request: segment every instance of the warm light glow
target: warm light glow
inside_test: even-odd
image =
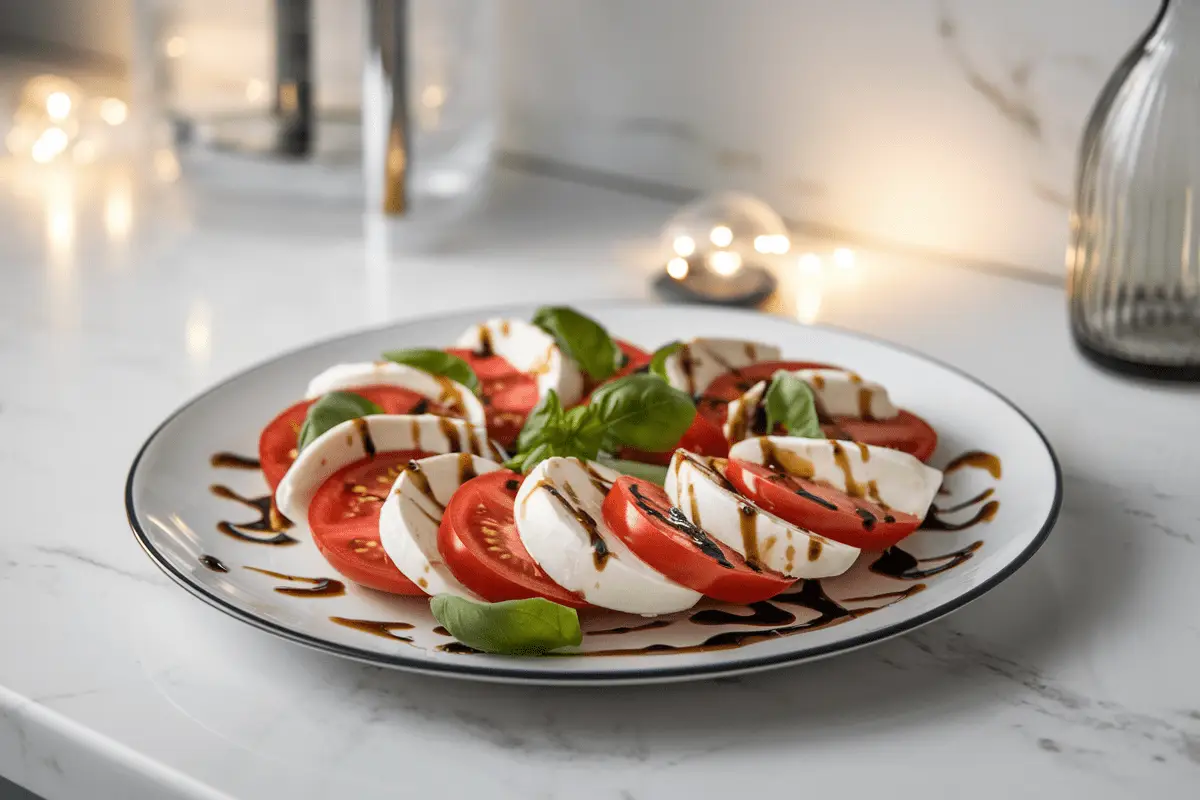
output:
[[[421,96],[421,101],[424,106],[428,108],[439,108],[445,103],[445,91],[443,87],[439,85],[429,85],[423,90]]]
[[[186,42],[182,36],[173,36],[166,40],[164,47],[165,54],[170,58],[179,58],[186,54],[187,50],[187,46]]]
[[[693,238],[685,235],[675,237],[673,244],[673,249],[678,256],[685,257],[692,255],[695,252],[696,244]]]
[[[70,114],[72,106],[72,101],[69,95],[61,91],[55,91],[47,95],[45,103],[47,113],[53,120],[63,120]]]
[[[246,83],[245,92],[245,96],[248,101],[253,102],[257,102],[263,100],[267,94],[267,86],[265,81],[258,79],[251,79]]]
[[[730,277],[734,275],[741,269],[742,263],[742,259],[736,252],[726,251],[718,251],[709,255],[708,259],[710,268],[717,274],[724,277]]]
[[[128,108],[125,102],[117,98],[106,98],[100,103],[99,110],[100,117],[108,124],[112,126],[117,126],[123,123],[127,119],[128,113]]]
[[[92,163],[96,157],[96,147],[94,143],[88,140],[83,140],[76,142],[72,149],[72,157],[76,163],[83,165]]]
[[[727,247],[733,242],[733,234],[731,229],[724,225],[714,226],[710,232],[710,241],[715,245],[719,247]]]
[[[790,248],[790,240],[786,235],[778,234],[773,235],[760,235],[755,238],[754,243],[754,247],[759,253],[768,254],[775,254],[782,255],[787,253]]]
[[[807,281],[802,281],[797,289],[795,299],[795,313],[797,320],[805,324],[812,324],[817,321],[822,303],[823,295],[823,290],[819,282]]]
[[[27,150],[30,146],[30,133],[28,128],[15,126],[9,130],[5,138],[6,147],[10,153],[17,155]]]
[[[123,242],[127,239],[131,229],[133,216],[131,186],[127,180],[117,180],[108,187],[105,198],[104,211],[104,221],[105,229],[110,239],[115,242]]]
[[[669,260],[666,267],[667,272],[670,277],[676,280],[682,280],[687,277],[689,270],[689,265],[687,259],[680,257],[676,257]]]
[[[836,266],[843,269],[847,269],[851,268],[855,265],[856,257],[854,251],[848,248],[842,247],[836,249],[833,254],[833,260]]]
[[[192,303],[185,325],[185,343],[187,354],[193,362],[202,363],[207,361],[211,351],[211,309],[205,300],[197,300]]]
[[[45,130],[34,143],[31,149],[31,156],[34,161],[41,164],[48,163],[54,159],[66,149],[69,139],[65,131],[56,127],[52,127]]]
[[[822,269],[822,262],[820,257],[814,253],[805,253],[800,258],[798,262],[798,266],[801,273],[805,275],[817,275],[821,273]]]
[[[180,166],[178,160],[173,152],[169,149],[164,148],[155,152],[153,159],[155,173],[159,179],[165,182],[172,182],[178,179],[180,175]]]

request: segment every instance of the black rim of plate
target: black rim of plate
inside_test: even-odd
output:
[[[989,580],[924,613],[882,629],[818,647],[735,661],[685,667],[662,667],[616,672],[585,670],[571,672],[540,669],[523,660],[521,670],[490,665],[474,666],[465,656],[461,662],[429,660],[382,653],[328,641],[261,618],[225,600],[174,567],[152,543],[138,521],[133,495],[134,479],[143,456],[162,431],[195,403],[274,361],[329,342],[396,327],[405,327],[443,317],[446,313],[424,316],[320,340],[288,351],[247,368],[214,385],[175,410],[155,428],[136,454],[126,480],[125,503],[128,521],[140,546],[163,572],[194,595],[236,619],[296,643],[353,660],[428,674],[484,680],[572,685],[638,683],[716,677],[811,661],[877,643],[913,630],[949,614],[975,600],[1008,579],[1042,547],[1058,519],[1063,497],[1062,467],[1047,437],[1026,413],[1006,397],[978,379],[953,366],[906,347],[873,336],[829,325],[805,325],[783,317],[750,310],[729,309],[730,313],[763,316],[802,328],[821,328],[910,355],[936,365],[984,389],[1014,410],[1039,437],[1051,462],[1055,479],[1054,499],[1042,527],[1025,549]],[[588,307],[621,307],[650,309],[695,307],[628,300],[586,301]],[[466,310],[491,318],[529,307],[526,303]]]

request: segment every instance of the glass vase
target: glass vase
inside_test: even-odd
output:
[[[1200,0],[1164,0],[1152,25],[1124,59],[1105,86],[1088,121],[1081,146],[1068,261],[1069,304],[1073,336],[1083,353],[1103,366],[1123,372],[1164,379],[1200,380],[1200,155]]]

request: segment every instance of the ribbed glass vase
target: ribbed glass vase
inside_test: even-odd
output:
[[[1089,120],[1082,143],[1068,263],[1070,308],[1074,338],[1084,353],[1108,368],[1164,379],[1200,380],[1200,0],[1164,0],[1154,23],[1118,67],[1103,90]]]

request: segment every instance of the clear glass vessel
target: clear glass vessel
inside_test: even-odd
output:
[[[1069,299],[1073,336],[1084,353],[1105,367],[1150,377],[1200,381],[1200,27],[1200,0],[1164,0],[1154,23],[1118,67],[1101,94],[1089,120],[1082,141],[1069,256]]]

